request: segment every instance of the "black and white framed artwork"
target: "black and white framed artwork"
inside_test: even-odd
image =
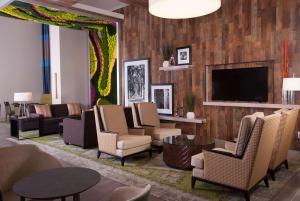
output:
[[[183,47],[180,47],[176,48],[176,65],[191,65],[192,63],[192,59],[191,46],[187,46]]]
[[[148,102],[149,100],[149,83],[150,79],[149,74],[149,63],[150,63],[149,59],[139,59],[137,60],[128,60],[124,62],[124,74],[125,102],[125,106],[129,106],[133,103],[138,102]]]
[[[173,84],[152,84],[151,87],[151,101],[155,103],[156,103],[158,112],[159,114],[172,115],[173,115]]]

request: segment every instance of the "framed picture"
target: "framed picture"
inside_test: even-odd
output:
[[[156,103],[158,111],[159,114],[172,115],[173,115],[173,95],[174,97],[173,90],[173,84],[152,84],[151,87],[151,101],[155,103]]]
[[[187,46],[183,47],[180,47],[176,48],[176,65],[191,65],[192,63],[192,51],[191,46]]]
[[[124,61],[124,76],[125,102],[125,106],[129,106],[133,103],[138,102],[148,102],[149,100],[149,83],[150,79],[149,72],[149,68],[150,60],[148,59],[139,59],[137,60],[128,60]]]

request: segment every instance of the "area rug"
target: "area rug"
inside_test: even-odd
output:
[[[80,158],[95,162],[100,165],[109,167],[113,171],[117,171],[129,174],[129,179],[134,180],[138,178],[143,178],[174,190],[174,195],[171,194],[162,196],[169,200],[178,200],[174,198],[180,197],[176,194],[184,193],[191,196],[186,196],[185,199],[181,197],[180,200],[201,200],[222,201],[237,201],[244,200],[241,193],[217,186],[197,181],[195,189],[191,189],[191,171],[176,170],[165,165],[163,161],[162,154],[154,153],[151,159],[148,154],[141,154],[127,160],[124,167],[121,166],[120,160],[108,155],[104,154],[101,155],[101,159],[97,159],[97,148],[83,149],[77,146],[70,145],[66,145],[60,135],[52,135],[48,136],[18,141],[14,140],[18,143],[28,143],[48,146],[56,152],[66,153],[70,153]],[[264,201],[271,200],[280,190],[300,169],[300,163],[296,161],[290,161],[290,166],[289,170],[283,169],[278,172],[276,176],[276,181],[270,181],[270,188],[266,188],[262,182],[251,196],[251,201]],[[116,175],[113,179],[123,184],[125,179],[116,174]],[[72,163],[77,158],[73,157],[65,157],[62,159]]]

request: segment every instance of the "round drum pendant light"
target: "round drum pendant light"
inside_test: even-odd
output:
[[[197,17],[206,15],[211,13],[217,10],[221,7],[221,0],[149,0],[149,11],[152,15],[163,18],[174,19],[184,19]]]

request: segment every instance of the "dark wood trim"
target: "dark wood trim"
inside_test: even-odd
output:
[[[113,156],[120,159],[121,161],[121,165],[124,166],[125,162],[126,159],[128,158],[142,153],[149,152],[149,156],[151,159],[152,155],[152,149],[150,148],[151,149],[144,150],[140,152],[139,152],[129,155],[122,157],[112,154],[102,151],[98,150],[97,154],[97,158],[99,159],[101,155],[101,153],[105,153],[105,154]]]
[[[216,182],[211,181],[200,178],[194,177],[192,175],[191,181],[192,189],[194,189],[197,180],[200,181],[216,185],[227,188],[239,191],[243,193],[246,201],[250,201],[250,193],[257,187],[260,182],[264,181],[264,182],[267,188],[268,186],[269,188],[269,184],[267,175],[265,175],[262,179],[258,181],[255,185],[248,190],[243,189],[235,187],[228,185],[223,184]]]

